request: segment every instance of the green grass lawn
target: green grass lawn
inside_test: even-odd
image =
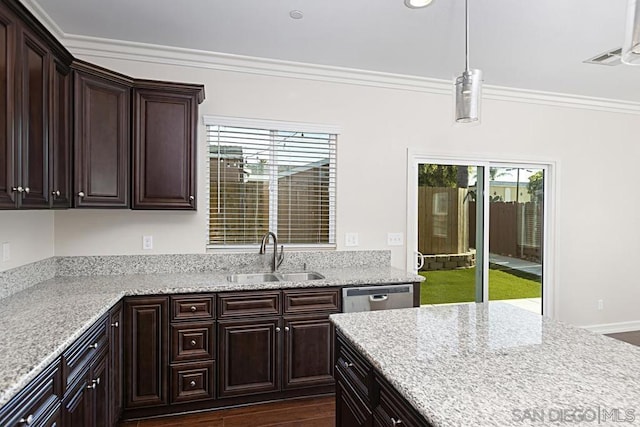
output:
[[[421,304],[432,304],[462,302],[471,302],[475,300],[475,267],[471,268],[441,271],[418,272],[422,276],[426,277],[426,281],[422,282],[421,289]],[[489,300],[496,300],[541,297],[541,284],[535,281],[515,276],[504,271],[489,269]]]

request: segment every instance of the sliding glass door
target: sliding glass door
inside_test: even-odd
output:
[[[409,255],[413,264],[416,255],[421,262],[411,268],[427,278],[421,288],[421,304],[448,304],[502,300],[542,314],[543,259],[545,251],[545,181],[548,167],[544,166],[485,162],[435,161],[416,157],[411,165],[409,213],[409,237],[407,242],[413,250]]]

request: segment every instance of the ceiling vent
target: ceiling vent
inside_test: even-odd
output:
[[[591,58],[582,62],[586,63],[602,65],[613,66],[621,64],[621,48],[617,48],[617,49],[602,53]]]

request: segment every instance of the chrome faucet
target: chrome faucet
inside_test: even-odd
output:
[[[284,259],[283,244],[281,247],[280,254],[278,254],[278,247],[276,234],[270,231],[269,231],[263,235],[259,252],[259,254],[266,254],[266,246],[271,235],[274,247],[273,256],[271,264],[271,272],[276,272],[278,267],[280,266]]]

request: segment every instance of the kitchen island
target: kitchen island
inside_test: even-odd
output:
[[[504,303],[483,303],[331,315],[337,334],[337,399],[338,425],[428,425],[441,426],[578,425],[640,425],[640,348],[600,335],[555,321]]]

